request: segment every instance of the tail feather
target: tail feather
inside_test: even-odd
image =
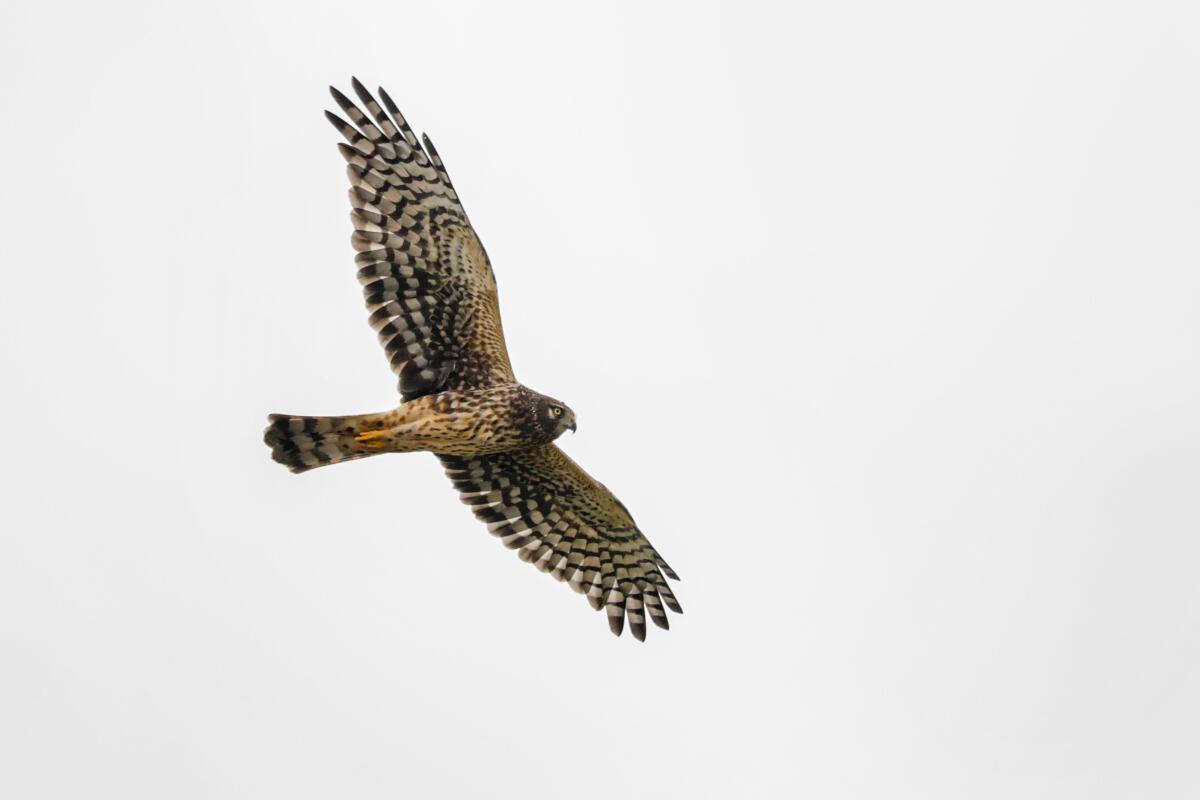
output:
[[[270,423],[264,433],[264,442],[271,447],[273,460],[286,466],[295,474],[318,467],[373,455],[384,452],[371,432],[378,427],[382,414],[341,417],[309,417],[272,414],[268,416]]]

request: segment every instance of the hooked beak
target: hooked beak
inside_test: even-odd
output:
[[[572,433],[576,432],[577,428],[576,422],[573,420],[567,427]]]

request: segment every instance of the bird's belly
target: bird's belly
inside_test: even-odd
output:
[[[356,437],[360,444],[381,451],[405,452],[426,451],[447,455],[463,456],[480,455],[507,451],[522,445],[521,432],[513,427],[505,415],[492,408],[466,406],[445,395],[419,399],[403,405],[383,418],[379,426]]]
[[[432,419],[420,435],[426,443],[426,449],[439,454],[461,456],[480,455],[508,451],[520,444],[517,430],[509,430],[502,419],[481,418],[476,414],[451,413]]]

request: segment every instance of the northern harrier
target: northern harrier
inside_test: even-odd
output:
[[[501,326],[495,279],[486,253],[471,225],[429,136],[420,143],[387,93],[379,90],[384,107],[354,78],[353,89],[372,118],[332,86],[332,96],[353,124],[327,111],[327,118],[349,143],[337,145],[348,165],[358,280],[363,286],[370,320],[389,358],[403,403],[389,412],[341,417],[272,416],[264,437],[275,460],[295,472],[387,452],[435,452],[462,499],[506,547],[519,550],[520,557],[584,594],[595,610],[605,606],[610,629],[620,636],[627,616],[634,637],[645,640],[645,613],[661,628],[669,628],[664,606],[682,612],[662,573],[679,580],[634,523],[625,505],[552,443],[567,430],[576,430],[575,414],[565,404],[521,385],[512,372]]]

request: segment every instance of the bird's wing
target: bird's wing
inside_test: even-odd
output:
[[[664,606],[679,614],[683,612],[663,576],[679,579],[637,527],[624,505],[605,486],[594,480],[553,443],[527,449],[491,455],[462,457],[438,456],[464,502],[509,549],[519,549],[520,557],[584,594],[595,609],[606,607],[611,631],[620,636],[627,616],[632,634],[639,640],[646,638],[645,613],[661,628],[669,628]]]
[[[496,284],[486,252],[472,228],[443,165],[428,136],[419,141],[387,93],[380,89],[383,108],[356,78],[351,85],[371,117],[332,86],[331,93],[352,124],[328,111],[325,115],[349,143],[338,146],[347,163],[354,230],[352,240],[371,323],[385,349],[405,400],[449,389],[475,388],[514,381],[500,321]]]

